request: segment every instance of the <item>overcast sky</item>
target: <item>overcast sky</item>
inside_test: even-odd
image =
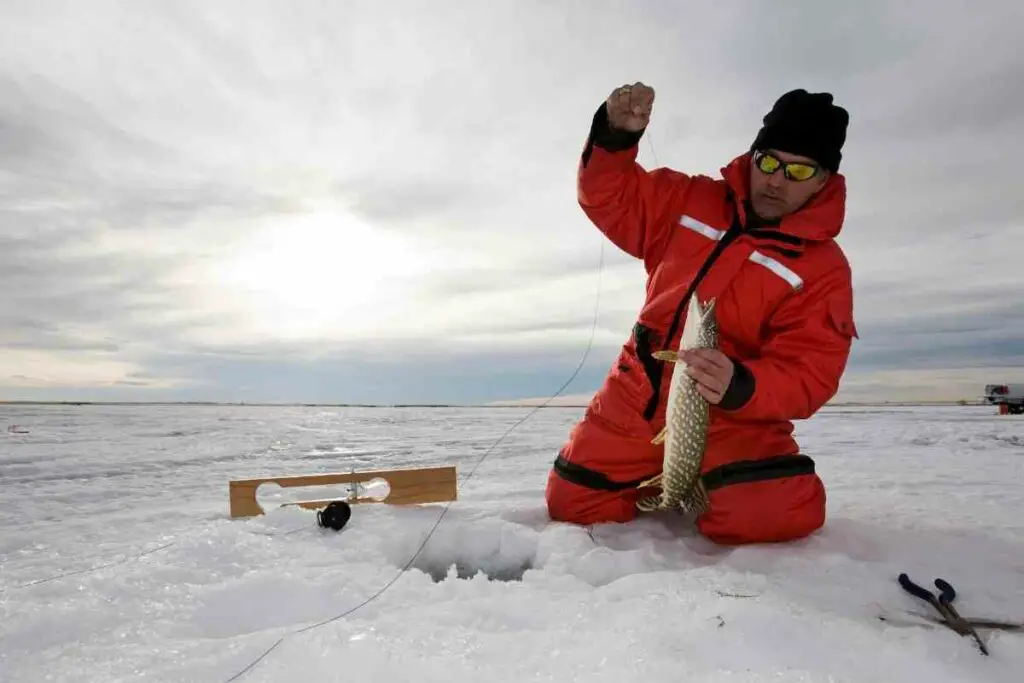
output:
[[[587,346],[603,260],[595,346],[568,394],[593,392],[629,332],[645,292],[643,268],[602,239],[577,206],[575,168],[594,110],[615,86],[640,80],[657,88],[657,102],[640,163],[712,175],[748,146],[774,99],[792,87],[831,91],[852,116],[842,167],[849,185],[848,216],[840,240],[853,266],[859,333],[841,396],[888,399],[978,396],[987,381],[1024,380],[1024,200],[1019,167],[1024,149],[1024,57],[1019,44],[1024,15],[1019,2],[824,3],[516,2],[20,2],[1,1],[0,23],[0,396],[11,399],[404,402],[475,402],[551,395],[569,377]]]

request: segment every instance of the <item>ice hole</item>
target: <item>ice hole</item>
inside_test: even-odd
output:
[[[426,574],[436,583],[451,579],[471,579],[482,573],[489,581],[514,582],[522,581],[525,574],[536,566],[538,535],[529,529],[495,520],[463,524],[455,523],[452,527],[438,529],[409,566]],[[416,534],[395,541],[389,550],[389,558],[397,566],[405,566],[414,552],[422,546],[421,536]]]
[[[435,557],[418,557],[411,566],[429,575],[436,584],[451,578],[464,579],[471,579],[479,573],[483,573],[489,581],[512,582],[522,581],[526,572],[534,567],[531,559],[503,563],[491,560],[483,562],[474,562],[465,558],[450,560],[445,560]]]

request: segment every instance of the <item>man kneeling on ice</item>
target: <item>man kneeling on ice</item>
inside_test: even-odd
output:
[[[780,97],[766,117],[750,149],[723,167],[721,180],[662,168],[647,172],[635,162],[639,142],[650,118],[655,92],[638,82],[615,89],[597,111],[578,168],[578,202],[588,217],[618,248],[643,261],[648,277],[646,300],[632,332],[607,377],[560,452],[547,481],[546,500],[553,520],[582,524],[632,521],[639,513],[637,502],[659,490],[639,486],[661,472],[664,445],[656,439],[664,426],[671,373],[677,367],[692,377],[711,410],[701,471],[710,507],[697,517],[697,530],[713,541],[726,544],[785,541],[804,537],[824,525],[826,494],[812,460],[799,452],[791,421],[811,417],[837,392],[854,336],[851,269],[836,239],[845,214],[845,179],[838,172],[848,121],[847,111],[832,104],[832,95],[795,90]],[[655,358],[652,353],[677,350],[693,290],[702,306],[714,299],[718,346],[680,354],[684,365]]]

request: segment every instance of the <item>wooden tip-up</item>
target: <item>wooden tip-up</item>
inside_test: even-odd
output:
[[[272,483],[284,487],[301,487],[359,483],[364,485],[374,479],[386,480],[389,490],[387,496],[381,499],[370,496],[355,496],[344,499],[349,503],[383,503],[401,505],[453,501],[457,495],[456,467],[451,466],[416,468],[270,477],[235,480],[229,481],[230,513],[232,518],[248,517],[265,514],[257,499],[257,490],[263,483]],[[283,505],[295,505],[308,509],[316,509],[324,507],[334,499],[294,501]]]

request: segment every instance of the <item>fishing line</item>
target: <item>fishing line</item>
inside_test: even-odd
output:
[[[1,593],[10,590],[18,590],[47,583],[68,577],[94,573],[104,569],[137,561],[149,555],[178,545],[179,541],[175,540],[135,554],[128,554],[119,559],[81,569],[62,572],[43,578],[35,579],[0,590]],[[284,536],[307,528],[301,527],[296,529],[268,535],[272,537]],[[266,455],[273,445],[273,441],[270,446],[263,449],[262,455]],[[182,533],[188,530],[184,529]]]
[[[599,317],[605,252],[605,240],[601,239],[600,246],[597,279],[597,285],[592,324],[587,344],[575,369],[554,394],[536,406],[525,415],[510,426],[487,450],[477,461],[463,480],[463,484],[471,478],[482,463],[509,434],[560,395],[575,379],[583,367],[592,349]],[[289,636],[303,633],[346,617],[374,601],[399,580],[409,569],[419,556],[447,513],[453,501],[447,501],[440,514],[413,555],[383,587],[357,605],[327,619],[295,630],[282,636],[272,645],[243,669],[224,682],[231,683],[249,671],[280,645]],[[649,133],[647,138],[656,166],[657,158]],[[588,528],[588,534],[594,539]]]
[[[483,462],[509,434],[563,393],[576,378],[583,367],[592,349],[600,312],[601,294],[604,267],[605,243],[601,239],[597,277],[597,283],[592,324],[587,344],[577,366],[555,393],[536,406],[506,430],[477,461],[462,482],[469,481]],[[226,683],[236,680],[250,670],[268,655],[290,635],[296,635],[336,621],[350,615],[378,598],[404,575],[420,555],[450,508],[453,501],[448,501],[417,550],[409,560],[388,583],[364,601],[338,615],[296,630],[280,638],[256,659],[229,679]],[[26,588],[70,576],[88,573],[138,560],[145,556],[176,545],[178,542],[171,542],[130,557],[98,566],[67,572],[17,585],[14,589]],[[304,526],[274,536],[286,535],[302,530]],[[656,164],[657,159],[651,140],[647,137]]]
[[[509,434],[560,395],[576,378],[583,367],[592,349],[599,318],[604,261],[605,241],[601,240],[598,268],[597,285],[592,324],[587,345],[576,367],[555,393],[536,406],[506,430],[487,450],[477,461],[463,481],[468,481],[483,462]],[[448,501],[417,550],[407,562],[388,583],[371,596],[355,606],[337,615],[291,632],[281,637],[256,659],[224,683],[229,683],[237,679],[252,668],[268,655],[290,635],[299,634],[333,622],[348,616],[372,602],[385,592],[405,574],[422,552],[454,501]]]
[[[659,164],[654,148],[653,143],[651,137],[649,129],[648,131],[645,131],[645,136],[649,145],[654,163],[656,167],[660,165]]]
[[[16,585],[12,589],[19,589],[42,584],[52,581],[71,576],[95,572],[107,568],[138,560],[148,555],[175,545],[177,542],[171,542],[143,552],[134,556],[130,556],[109,563],[83,569],[70,571]]]

